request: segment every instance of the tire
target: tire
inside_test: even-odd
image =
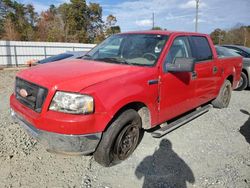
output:
[[[220,90],[219,94],[216,99],[212,101],[212,105],[216,108],[221,108],[219,109],[226,108],[227,108],[230,102],[232,91],[232,86],[230,81],[228,80],[226,80],[223,84]]]
[[[234,90],[241,91],[247,88],[248,84],[248,79],[245,73],[243,72],[242,71],[240,80],[239,85],[239,86]]]
[[[105,132],[103,133],[102,138],[94,154],[94,157],[97,162],[103,166],[108,167],[117,164],[122,161],[128,158],[133,152],[136,148],[140,142],[143,136],[143,132],[141,119],[138,113],[134,109],[129,109],[120,114],[111,124]]]

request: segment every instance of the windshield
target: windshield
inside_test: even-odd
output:
[[[214,47],[216,48],[217,54],[219,57],[229,57],[236,56],[240,56],[235,50],[219,46]]]
[[[108,38],[89,52],[82,58],[98,61],[102,61],[112,63],[131,64],[135,65],[148,66],[153,66],[156,62],[169,36],[164,35],[148,34],[117,34],[119,35],[114,35]]]

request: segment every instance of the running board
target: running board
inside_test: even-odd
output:
[[[197,108],[196,110],[180,118],[175,121],[171,122],[170,124],[164,123],[161,126],[161,128],[151,133],[152,136],[156,138],[159,138],[165,135],[175,129],[185,124],[199,116],[209,111],[210,108],[212,108],[212,105],[210,104],[205,106]]]

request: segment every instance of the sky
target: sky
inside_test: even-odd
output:
[[[87,0],[87,2],[99,3],[103,9],[103,20],[106,20],[106,18],[110,13],[117,17],[117,23],[121,28],[122,31],[147,30],[152,28],[152,15],[154,12],[155,25],[167,30],[190,31],[194,31],[195,27],[195,0],[118,0],[120,1],[112,0]],[[198,31],[204,33],[211,33],[215,28],[229,29],[239,24],[250,25],[250,0],[200,0],[199,13],[199,20]],[[60,3],[69,2],[69,0],[18,0],[18,2],[25,3],[29,3],[33,4],[37,12],[40,12],[47,9],[50,4],[60,5]]]

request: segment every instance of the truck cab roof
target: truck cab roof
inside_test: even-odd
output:
[[[191,35],[205,36],[209,36],[206,34],[194,32],[189,32],[179,31],[163,30],[145,30],[143,31],[134,31],[119,33],[122,34],[152,34],[167,35],[176,34]]]

